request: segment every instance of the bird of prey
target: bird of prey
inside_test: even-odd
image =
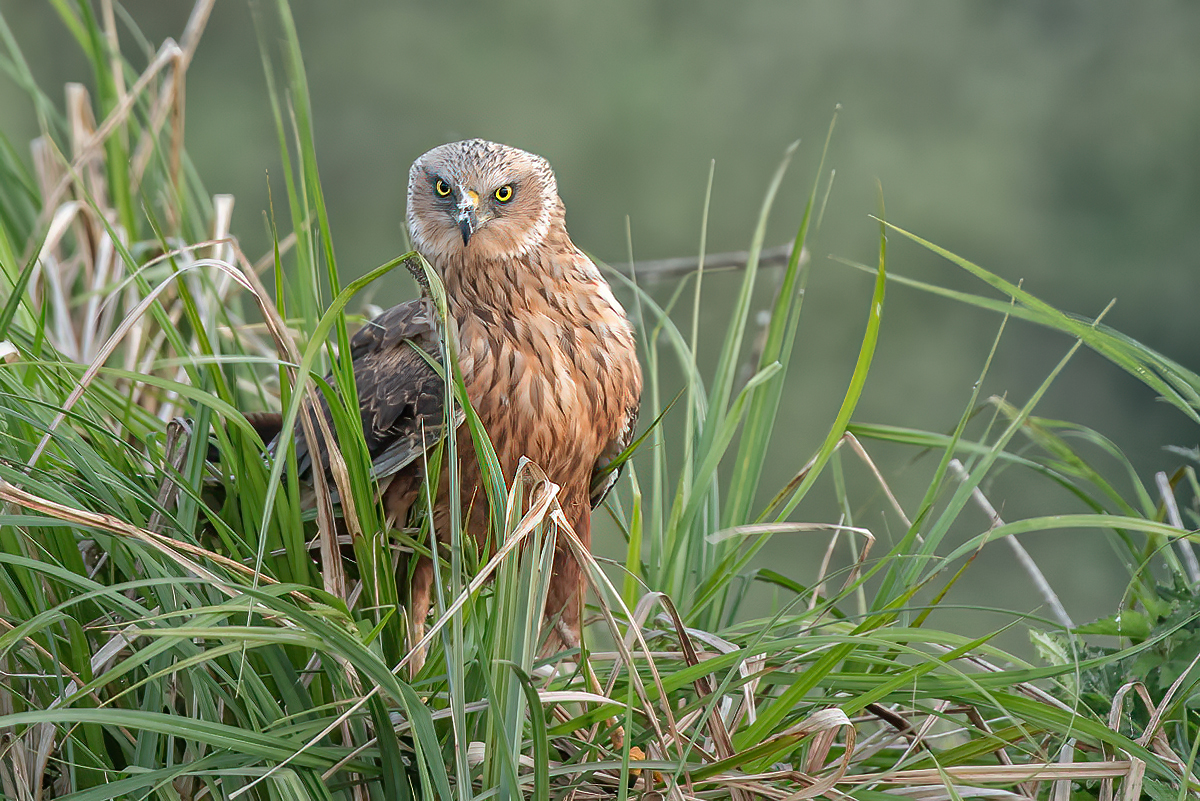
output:
[[[436,271],[446,290],[450,326],[457,336],[459,362],[468,398],[491,438],[506,481],[511,483],[522,456],[534,461],[561,488],[559,498],[566,517],[583,544],[590,547],[590,514],[617,478],[604,469],[631,441],[636,424],[642,380],[632,326],[597,267],[570,239],[554,173],[546,159],[509,146],[476,139],[437,146],[417,159],[410,169],[406,216],[413,246]],[[438,358],[440,329],[428,297],[389,308],[357,332],[350,345],[364,431],[389,524],[404,526],[424,480],[422,453],[444,434],[444,384],[431,364],[413,345]],[[464,529],[481,544],[486,539],[490,517],[483,478],[467,426],[457,427],[461,498],[450,499],[443,479],[433,508],[434,533],[447,531],[450,503],[461,503]],[[573,647],[579,640],[584,588],[579,564],[562,543],[555,556],[546,609],[547,618],[557,617],[556,635],[565,647]],[[410,586],[414,644],[421,639],[429,610],[434,561],[420,556]],[[297,456],[302,475],[315,461],[327,469],[325,446],[309,447],[298,433]]]

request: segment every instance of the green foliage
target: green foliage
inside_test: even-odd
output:
[[[1128,639],[1133,647],[1122,655],[1123,649],[1091,645],[1082,651],[1085,658],[1120,656],[1112,661],[1104,661],[1100,667],[1084,672],[1081,677],[1083,698],[1094,708],[1105,710],[1121,688],[1129,682],[1143,683],[1156,707],[1169,700],[1181,710],[1200,702],[1200,671],[1195,670],[1200,649],[1200,597],[1182,576],[1176,574],[1174,584],[1154,586],[1154,614],[1138,608],[1124,609],[1113,615],[1076,628],[1076,633]],[[1137,710],[1137,720],[1144,722],[1148,713],[1144,710]]]
[[[0,785],[9,798],[538,798],[638,794],[649,788],[701,797],[883,797],[904,786],[956,798],[988,785],[1028,795],[1107,795],[1116,777],[1125,793],[1180,798],[1196,793],[1197,582],[1188,559],[1196,534],[1159,505],[1112,442],[1080,426],[1035,417],[1032,410],[1078,347],[1090,346],[1196,418],[1197,376],[1098,323],[1069,317],[984,269],[922,241],[1001,296],[952,295],[965,304],[1058,329],[1075,340],[1058,366],[1021,406],[972,394],[950,435],[854,420],[880,337],[887,282],[905,281],[888,266],[888,224],[882,223],[860,354],[822,445],[781,479],[760,469],[782,435],[776,422],[811,266],[805,252],[824,168],[818,164],[789,262],[761,329],[753,313],[767,220],[794,147],[770,183],[713,376],[704,375],[696,333],[704,269],[693,274],[693,332],[685,337],[671,313],[687,282],[664,307],[629,280],[645,349],[648,434],[628,462],[629,481],[609,506],[629,545],[619,577],[579,549],[538,466],[529,465],[506,487],[447,345],[450,384],[489,476],[495,547],[478,554],[455,516],[443,538],[426,665],[414,678],[402,594],[405,554],[432,552],[428,531],[384,531],[346,353],[351,308],[363,287],[416,256],[406,253],[341,288],[319,174],[300,45],[285,1],[254,6],[281,151],[289,233],[281,236],[272,207],[273,250],[252,264],[227,236],[228,201],[207,196],[167,118],[182,110],[175,77],[188,63],[170,48],[141,75],[110,46],[121,38],[85,2],[54,5],[94,70],[96,100],[78,96],[63,117],[32,80],[0,16],[8,71],[33,97],[44,127],[33,172],[0,146],[0,244],[6,300],[0,313],[0,339],[15,355],[0,366]],[[1072,527],[1109,541],[1129,568],[1129,593],[1117,617],[1078,628],[1010,614],[998,629],[975,636],[941,630],[930,621],[991,541]],[[330,398],[339,447],[332,476],[340,511],[298,484],[292,452],[269,458],[245,411],[282,409],[287,442],[316,391]],[[845,476],[859,460],[873,470],[866,444],[890,443],[937,455],[912,514],[874,471],[896,541],[879,545]],[[542,610],[556,547],[577,549],[603,624],[591,627],[583,652],[543,660]],[[1022,471],[1063,490],[1063,513],[977,526],[965,512],[1008,471]],[[831,532],[830,560],[817,571],[761,563],[771,537],[816,530]],[[818,528],[793,519],[813,490],[831,485],[842,519]],[[1169,482],[1173,506],[1195,526],[1200,495],[1190,466]],[[1039,665],[998,648],[993,635],[1021,624],[1038,640]],[[1143,676],[1151,711],[1123,706],[1127,681]],[[429,459],[446,459],[454,485],[457,441],[451,437]],[[775,602],[762,617],[747,599],[765,589]]]

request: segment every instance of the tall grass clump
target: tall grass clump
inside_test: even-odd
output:
[[[820,447],[782,477],[761,470],[773,441],[811,267],[805,247],[828,189],[816,175],[764,327],[753,313],[769,210],[796,152],[816,163],[817,153],[791,148],[769,186],[715,367],[696,343],[706,257],[661,306],[633,275],[611,272],[638,315],[647,381],[643,419],[652,421],[608,510],[628,542],[626,562],[605,571],[575,541],[547,478],[527,463],[511,487],[490,473],[495,553],[476,553],[455,518],[443,540],[426,666],[413,677],[403,609],[404,554],[429,549],[428,530],[385,532],[360,426],[347,347],[360,289],[402,264],[425,278],[419,256],[407,253],[343,287],[321,189],[303,62],[286,1],[254,5],[282,164],[268,218],[275,246],[260,256],[243,254],[230,227],[232,197],[210,196],[188,158],[183,135],[185,76],[213,2],[199,0],[181,37],[153,49],[105,2],[54,0],[66,33],[88,58],[91,89],[68,85],[63,109],[37,84],[1,15],[5,71],[29,96],[41,129],[28,163],[17,144],[0,139],[0,785],[9,799],[208,798],[892,798],[1184,798],[1197,796],[1200,576],[1194,551],[1200,508],[1194,451],[1149,486],[1101,433],[1034,415],[1039,400],[1080,346],[1099,352],[1200,423],[1200,376],[1094,320],[1064,314],[990,272],[879,219],[877,263],[851,266],[874,274],[856,366]],[[1065,334],[1063,359],[1030,397],[1018,402],[970,395],[942,433],[871,423],[855,416],[881,330],[887,285],[896,281],[970,305],[997,327],[1030,322]],[[929,619],[985,546],[1064,528],[1086,530],[1114,546],[1129,570],[1125,599],[1110,617],[1080,625],[1065,616],[1053,588],[1043,583],[1046,618],[1009,615],[1037,644],[1036,663],[999,649],[992,638],[938,630]],[[592,590],[594,619],[582,651],[540,660],[541,607],[556,547],[577,550]],[[322,424],[302,411],[317,392],[330,399],[337,439],[329,486],[301,487],[290,451],[270,454],[245,412],[282,409],[285,433]],[[1064,514],[1005,521],[990,506],[987,480],[1003,470],[1027,471],[1062,491]],[[974,295],[900,277],[887,265],[888,236],[913,239],[986,285]],[[772,537],[805,530],[830,537],[830,555],[821,566],[789,576],[754,559]],[[930,455],[922,498],[896,497],[869,455],[879,441]],[[855,519],[854,471],[865,473],[887,501],[891,543]],[[490,446],[461,391],[448,344],[449,387],[486,465]],[[839,520],[805,523],[803,502],[816,490],[834,495]],[[745,599],[755,584],[770,586],[781,601],[769,618],[753,618]],[[455,465],[454,437],[428,456]],[[990,524],[980,532],[963,512],[984,507]],[[691,301],[690,330],[673,312]]]

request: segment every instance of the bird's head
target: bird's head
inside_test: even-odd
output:
[[[440,145],[418,158],[411,167],[408,194],[407,219],[414,247],[434,264],[467,255],[486,260],[520,257],[543,243],[557,214],[561,218],[562,206],[552,169],[546,159],[518,149],[478,139]]]

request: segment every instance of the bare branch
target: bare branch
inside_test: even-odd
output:
[[[632,273],[629,264],[610,264],[612,268],[625,275],[635,275],[639,280],[658,281],[685,276],[699,269],[699,257],[678,257],[634,262]],[[750,257],[749,251],[734,251],[707,255],[704,261],[704,271],[744,269]],[[759,267],[786,265],[791,256],[793,247],[790,243],[778,247],[763,249],[759,255]]]

